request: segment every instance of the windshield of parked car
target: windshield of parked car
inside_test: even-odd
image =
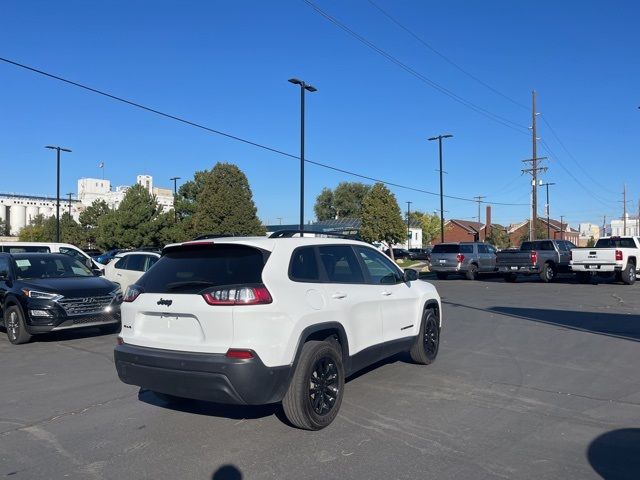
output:
[[[56,255],[14,254],[13,257],[15,263],[17,279],[67,278],[72,277],[91,277],[95,274],[81,262],[67,255],[59,254]]]

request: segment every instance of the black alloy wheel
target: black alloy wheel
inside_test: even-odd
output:
[[[318,415],[326,415],[332,410],[336,403],[340,390],[340,385],[338,369],[331,358],[325,356],[318,359],[314,365],[309,380],[310,384],[308,397],[313,411]]]
[[[439,346],[439,328],[437,324],[436,320],[434,316],[429,316],[426,321],[424,335],[423,339],[425,352],[428,358],[435,359],[437,355]]]

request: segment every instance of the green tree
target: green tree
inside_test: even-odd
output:
[[[587,242],[586,247],[590,247],[588,248],[594,247],[596,242],[594,236],[591,236]]]
[[[47,237],[47,233],[45,231],[45,219],[43,215],[39,214],[34,217],[29,224],[22,228],[19,233],[19,241],[52,241],[52,238]]]
[[[547,231],[547,226],[542,221],[538,219],[535,231],[536,239],[544,239],[548,238]],[[520,244],[525,241],[529,241],[529,231],[527,228],[526,231],[521,235],[519,240]]]
[[[63,214],[60,219],[60,241],[64,243],[69,243],[80,247],[84,247],[84,239],[85,237],[84,232],[80,224],[74,220],[68,212]],[[55,238],[56,222],[54,217],[50,217],[45,222],[45,229],[50,238]]]
[[[402,219],[402,216],[396,199],[392,192],[382,183],[376,183],[364,198],[362,212],[362,220],[361,235],[364,240],[370,242],[385,242],[390,248],[393,244],[404,240],[406,235],[406,226]]]
[[[511,241],[506,229],[499,225],[491,225],[489,232],[487,234],[485,241],[491,244],[499,249],[503,249],[507,248],[511,246]]]
[[[336,216],[336,211],[333,205],[333,191],[329,188],[325,187],[316,198],[316,202],[314,206],[314,210],[317,220],[320,221],[334,219]]]
[[[418,211],[410,212],[410,219],[411,223],[418,223],[422,229],[422,246],[426,246],[431,244],[433,240],[439,238],[440,234],[440,217],[435,213],[431,214]]]
[[[196,209],[192,217],[194,234],[210,233],[215,234],[250,235],[265,235],[265,230],[257,216],[257,209],[254,203],[251,190],[246,176],[236,165],[225,163],[217,163],[213,168],[210,175],[205,176],[204,183],[196,198]]]
[[[9,230],[9,226],[5,220],[1,220],[0,218],[0,236],[9,236],[10,234]]]
[[[93,248],[97,245],[97,238],[99,234],[99,220],[110,212],[110,209],[104,200],[98,199],[100,200],[96,200],[79,215],[79,220],[84,236],[83,245]]]
[[[362,214],[362,208],[364,199],[371,187],[365,184],[357,182],[342,182],[333,190],[325,187],[317,197],[314,209],[317,220],[325,220],[337,218],[361,218]]]

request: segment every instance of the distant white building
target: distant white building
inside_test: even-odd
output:
[[[640,235],[640,223],[637,216],[631,216],[627,213],[626,222],[626,232],[625,229],[625,219],[616,219],[611,221],[611,236],[626,236],[633,235],[637,236]]]
[[[95,200],[104,200],[110,208],[118,208],[130,186],[118,186],[112,190],[111,184],[110,180],[90,178],[83,178],[78,180],[78,198],[83,205],[90,206]],[[136,183],[143,186],[150,194],[155,195],[156,199],[158,205],[162,206],[164,212],[170,211],[173,207],[174,198],[172,189],[153,187],[153,177],[149,175],[138,175],[136,178]]]
[[[591,238],[597,241],[600,237],[602,228],[599,225],[591,223],[579,223],[579,237],[578,246],[585,247]]]
[[[56,197],[24,195],[18,194],[0,193],[0,220],[8,224],[10,235],[18,235],[21,229],[32,222],[38,214],[46,218],[55,216],[56,208]],[[111,181],[104,179],[84,178],[78,180],[78,189],[76,199],[60,198],[60,215],[70,211],[73,218],[78,221],[80,213],[97,200],[104,200],[110,208],[116,208],[120,205],[129,186],[119,186],[112,190]],[[137,175],[136,183],[142,185],[150,194],[155,195],[157,203],[166,212],[172,209],[174,200],[172,189],[154,187],[152,175]]]

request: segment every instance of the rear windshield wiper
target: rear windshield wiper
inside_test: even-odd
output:
[[[204,288],[217,285],[216,283],[205,281],[183,281],[181,282],[174,282],[167,284],[166,289],[167,291],[171,291],[184,288],[197,287],[202,287],[199,289],[204,289]]]

